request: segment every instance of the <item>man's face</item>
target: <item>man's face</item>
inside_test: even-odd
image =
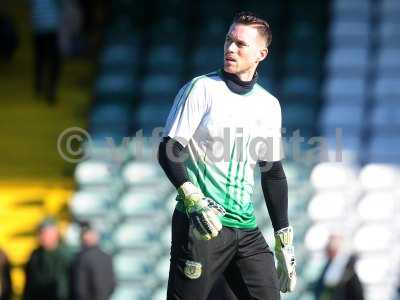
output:
[[[50,226],[43,228],[39,233],[39,243],[44,249],[49,250],[53,250],[58,247],[59,241],[59,234],[58,230],[56,226]]]
[[[238,75],[250,72],[254,72],[259,62],[265,58],[267,54],[267,50],[264,38],[260,36],[256,28],[248,25],[238,24],[233,23],[231,26],[226,36],[224,47],[224,69],[226,72]]]

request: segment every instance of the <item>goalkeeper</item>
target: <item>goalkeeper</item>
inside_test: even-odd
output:
[[[167,120],[162,141],[159,147],[159,162],[169,179],[178,190],[177,205],[172,218],[172,234],[171,257],[167,296],[167,300],[206,300],[216,280],[223,275],[238,299],[280,299],[279,291],[288,292],[293,291],[296,281],[294,252],[292,246],[293,232],[288,222],[288,200],[287,183],[281,162],[281,110],[278,100],[257,84],[257,66],[267,55],[272,36],[268,23],[250,13],[239,13],[235,17],[226,36],[224,47],[224,64],[221,70],[195,78],[181,89],[177,95]],[[277,268],[274,263],[273,254],[256,224],[252,199],[254,180],[254,171],[256,164],[261,168],[261,182],[269,214],[275,231]]]

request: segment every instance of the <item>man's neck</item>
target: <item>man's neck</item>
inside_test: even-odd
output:
[[[240,80],[245,82],[250,81],[253,79],[255,72],[255,68],[254,70],[250,70],[242,73],[235,74]]]
[[[257,74],[253,74],[254,76],[249,80],[245,81],[240,79],[236,74],[228,73],[223,70],[223,69],[221,70],[222,78],[228,87],[232,92],[243,95],[246,94],[252,90],[257,80]]]

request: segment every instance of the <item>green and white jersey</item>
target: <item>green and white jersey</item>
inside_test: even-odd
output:
[[[249,93],[242,95],[237,94],[231,91],[220,76],[219,71],[195,78],[184,86],[177,95],[168,117],[164,131],[164,135],[175,139],[187,148],[189,157],[184,161],[191,181],[201,189],[205,196],[212,198],[224,207],[227,213],[221,220],[224,226],[239,228],[256,228],[256,222],[252,199],[254,180],[254,169],[258,160],[267,161],[277,161],[281,159],[281,108],[277,99],[257,84],[253,88]],[[178,209],[184,210],[183,204],[178,196]]]

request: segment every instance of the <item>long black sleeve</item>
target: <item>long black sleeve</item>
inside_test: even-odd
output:
[[[286,177],[284,172],[283,167],[281,162],[276,162],[270,163],[262,161],[259,163],[261,174],[261,184],[262,188],[268,211],[270,216],[274,231],[276,231],[289,226],[288,217],[288,187]]]
[[[173,185],[178,188],[185,182],[189,181],[189,177],[187,173],[186,169],[184,165],[184,161],[186,157],[186,152],[183,146],[176,140],[169,137],[165,137],[159,146],[158,155],[158,160],[160,165]]]

